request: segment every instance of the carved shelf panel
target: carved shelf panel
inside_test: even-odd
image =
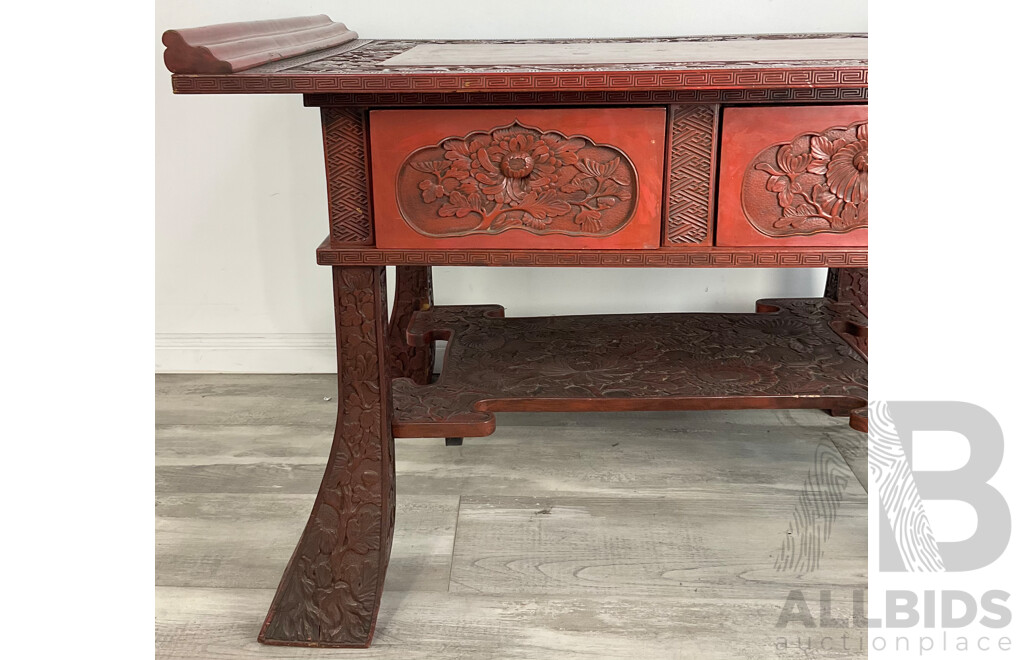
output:
[[[448,340],[444,368],[436,384],[421,386],[406,378],[394,381],[394,435],[402,437],[460,437],[489,435],[495,428],[494,411],[589,411],[814,408],[847,411],[867,404],[867,362],[832,326],[866,327],[867,322],[851,305],[818,298],[758,301],[758,314],[661,314],[504,318],[501,306],[440,306],[414,315],[408,330],[409,343],[423,345],[434,340]]]

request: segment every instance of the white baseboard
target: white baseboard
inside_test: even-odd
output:
[[[157,333],[155,339],[156,373],[335,373],[337,369],[335,338],[334,333],[242,333],[238,334],[216,333]],[[435,370],[440,370],[446,342],[438,342]]]
[[[245,333],[237,334],[215,333],[157,333],[155,340],[156,372],[162,373],[201,372],[230,373],[336,373],[336,353],[334,333]]]

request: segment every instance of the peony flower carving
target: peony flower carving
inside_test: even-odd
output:
[[[771,218],[767,218],[766,204],[749,187],[750,171],[744,185],[744,209],[751,223],[761,232],[771,236],[804,235],[822,232],[842,233],[868,225],[868,124],[860,123],[819,133],[803,135],[786,144],[779,145],[758,155],[752,169],[768,175],[762,189],[774,194],[777,204]]]
[[[539,234],[606,235],[624,227],[634,208],[636,174],[631,162],[615,148],[596,144],[582,136],[569,137],[553,131],[544,131],[515,122],[509,125],[442,141],[438,146],[415,151],[400,169],[399,196],[403,217],[421,233],[446,235],[493,234],[516,228]],[[414,205],[411,195],[412,182],[407,173],[416,172],[415,185],[419,200],[429,208]],[[441,226],[436,218],[450,218],[463,221]]]

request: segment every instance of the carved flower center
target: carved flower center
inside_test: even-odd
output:
[[[866,150],[858,153],[852,158],[852,164],[857,171],[861,172],[868,172],[868,153]]]
[[[532,172],[534,165],[533,157],[529,154],[521,152],[514,152],[505,156],[500,165],[501,170],[505,176],[512,178],[523,178],[527,176]]]

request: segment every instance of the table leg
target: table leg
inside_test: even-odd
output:
[[[843,303],[850,303],[867,319],[868,313],[868,268],[830,268],[828,274],[825,290],[825,297]],[[851,420],[850,425],[857,430],[867,432],[867,412],[865,407],[851,410],[843,409],[834,409],[828,412],[834,416],[850,416]],[[863,349],[866,350],[866,341]]]
[[[825,297],[841,302],[852,303],[866,318],[868,315],[868,268],[829,268],[825,292]]]
[[[367,647],[372,637],[392,541],[395,499],[389,348],[387,342],[385,268],[381,267],[333,267],[338,362],[338,416],[331,454],[310,517],[282,578],[259,637],[261,643],[281,645],[325,647]]]
[[[418,384],[423,385],[429,384],[432,375],[434,362],[434,350],[433,345],[422,347],[410,346],[406,340],[406,330],[413,312],[428,309],[433,305],[433,296],[431,266],[396,266],[396,293],[388,333],[388,339],[391,351],[391,373],[393,378],[410,377]]]

